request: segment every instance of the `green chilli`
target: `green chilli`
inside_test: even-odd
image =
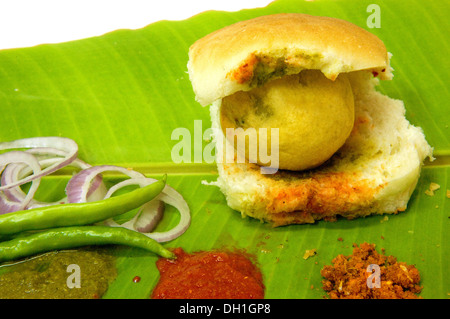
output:
[[[165,258],[175,258],[174,254],[165,248],[159,243],[143,234],[120,227],[98,226],[75,226],[73,227],[64,227],[47,230],[20,237],[0,243],[0,262],[9,261],[54,250],[67,249],[91,245],[106,245],[115,244],[141,248]]]
[[[124,194],[93,202],[83,203],[70,203],[50,206],[32,209],[5,214],[0,216],[0,235],[8,235],[31,230],[40,230],[57,227],[88,225],[105,220],[109,218],[117,216],[140,206],[150,201],[158,195],[164,189],[166,181],[166,175],[162,179],[151,184]]]

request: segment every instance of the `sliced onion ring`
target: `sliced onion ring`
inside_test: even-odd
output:
[[[138,215],[134,227],[138,232],[144,233],[148,233],[153,231],[161,220],[164,214],[165,208],[165,202],[158,200],[153,200],[143,205]]]
[[[145,178],[145,176],[137,171],[129,170],[123,167],[112,165],[100,165],[88,168],[81,171],[70,179],[66,187],[66,193],[68,198],[68,202],[73,203],[78,203],[87,202],[87,198],[89,190],[91,186],[93,179],[100,174],[106,171],[117,171],[122,173],[132,178]]]
[[[2,184],[14,182],[28,175],[31,171],[30,167],[21,163],[16,163],[10,164],[4,170],[1,178]],[[106,192],[105,188],[100,177],[99,176],[95,178],[87,195],[89,201],[99,200],[103,198]],[[23,209],[28,209],[58,204],[67,203],[67,196],[59,200],[52,202],[39,201],[33,198],[26,205],[21,207],[17,206],[13,206],[9,212],[15,211]],[[25,202],[25,197],[26,195],[18,185],[16,188],[6,189],[2,192],[6,195],[7,199],[13,202],[21,203]],[[82,169],[86,169],[92,166],[79,159],[77,159],[67,165]],[[40,167],[48,167],[61,159],[58,158],[48,158],[39,160]],[[47,154],[44,148],[38,151],[51,156],[51,150]],[[32,149],[25,152],[33,153]],[[41,179],[35,179],[33,182],[39,181]],[[0,213],[4,211],[0,209]]]
[[[168,185],[166,185],[162,192],[152,201],[160,200],[176,208],[180,214],[180,221],[175,227],[167,231],[161,232],[141,232],[145,235],[159,242],[166,242],[175,239],[185,232],[189,226],[191,221],[190,210],[184,198],[174,189]],[[105,198],[112,195],[114,191],[126,186],[136,184],[142,187],[149,184],[156,182],[156,180],[151,178],[137,178],[135,179],[128,179],[117,184],[112,188],[110,190]],[[138,231],[137,227],[137,223],[140,213],[138,213],[130,220],[122,224],[119,224],[112,219],[109,219],[104,222],[107,225],[115,227],[124,227],[133,230]],[[158,218],[158,216],[155,211],[153,219]]]
[[[59,161],[39,172],[28,176],[18,181],[0,187],[0,191],[25,184],[33,180],[52,173],[67,165],[76,159],[78,154],[78,146],[72,139],[61,137],[38,137],[34,138],[29,138],[21,139],[9,142],[0,142],[0,150],[47,147],[56,148],[65,152],[65,156]]]
[[[178,224],[173,228],[167,231],[163,232],[159,232],[143,233],[153,239],[159,242],[166,242],[174,239],[180,236],[187,230],[190,225],[191,217],[189,208],[186,202],[182,196],[172,188],[167,185],[163,191],[157,198],[174,207],[179,211],[180,215],[180,220]]]
[[[21,202],[16,202],[10,201],[1,191],[0,193],[0,215],[2,214],[14,212],[21,210],[22,204]]]
[[[10,151],[12,152],[5,153],[0,155],[0,167],[4,167],[12,163],[23,163],[29,166],[34,173],[35,174],[39,174],[41,171],[41,167],[39,163],[35,157],[31,154],[27,153],[23,151]],[[29,203],[32,199],[40,183],[40,179],[36,179],[32,181],[32,184],[27,195],[20,201],[20,205],[16,207],[19,210],[23,210]],[[3,185],[3,178],[2,183]]]

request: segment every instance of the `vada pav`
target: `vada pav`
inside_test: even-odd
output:
[[[410,124],[405,117],[405,109],[402,101],[389,98],[374,89],[380,80],[391,80],[390,56],[380,38],[357,26],[339,19],[290,13],[263,16],[224,27],[196,41],[189,49],[188,72],[197,101],[203,106],[209,105],[216,146],[216,159],[219,178],[210,184],[218,186],[225,196],[229,206],[247,216],[270,222],[274,226],[292,224],[313,223],[317,220],[335,220],[339,215],[349,219],[372,214],[396,213],[405,209],[418,180],[425,157],[432,159],[432,149],[428,144],[421,129]],[[251,128],[277,130],[277,141],[259,133],[256,140],[248,139],[244,152],[245,161],[240,161],[237,152],[230,157],[227,151],[236,147],[235,139]],[[252,154],[252,143],[271,147],[270,151],[278,151],[277,168],[271,175],[261,169],[266,165],[273,165]],[[242,133],[227,136],[228,129]]]

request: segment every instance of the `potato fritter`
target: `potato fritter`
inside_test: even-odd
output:
[[[221,110],[221,126],[226,136],[226,128],[255,128],[258,136],[258,146],[265,142],[270,152],[271,141],[270,134],[264,135],[259,134],[259,128],[279,128],[279,168],[296,171],[313,168],[322,164],[332,156],[344,143],[352,131],[354,120],[354,100],[351,86],[345,74],[341,74],[335,81],[328,80],[319,70],[304,70],[298,74],[286,76],[282,78],[268,82],[264,86],[255,88],[249,91],[240,91],[223,99]],[[255,154],[249,151],[248,142],[245,149],[246,158],[251,162],[261,165],[268,165],[259,159],[260,151],[256,152],[259,158],[254,158]],[[237,143],[230,140],[236,148]]]

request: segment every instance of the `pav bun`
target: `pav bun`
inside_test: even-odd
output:
[[[390,56],[381,40],[372,34],[348,22],[337,19],[292,13],[264,16],[234,24],[212,33],[194,43],[189,52],[188,71],[197,101],[203,106],[210,105],[212,125],[215,134],[218,180],[209,184],[218,186],[225,196],[229,206],[243,215],[269,222],[274,226],[309,223],[322,219],[331,221],[340,216],[350,219],[373,214],[396,213],[405,209],[418,180],[425,157],[433,159],[432,150],[421,129],[410,124],[405,117],[405,108],[402,101],[392,99],[375,90],[379,80],[388,80],[393,77],[389,63]],[[317,69],[330,81],[336,81],[340,75],[345,77],[350,84],[354,110],[353,122],[343,143],[328,159],[313,168],[280,169],[273,174],[264,174],[256,161],[240,162],[235,155],[233,162],[222,160],[230,142],[224,135],[222,109],[224,101],[237,92],[249,92],[262,88],[272,80]],[[334,131],[336,123],[328,119],[330,133]],[[292,162],[302,162],[302,153],[289,155],[298,157]],[[318,147],[326,147],[323,140]]]
[[[333,80],[341,73],[362,70],[377,72],[379,79],[391,79],[392,75],[389,63],[389,56],[382,41],[371,33],[347,21],[326,17],[313,16],[305,14],[287,13],[263,16],[233,24],[211,33],[195,42],[189,49],[188,70],[196,99],[202,106],[206,106],[219,99],[239,91],[246,91],[271,79],[285,75],[298,73],[304,69],[320,69],[326,77]]]

